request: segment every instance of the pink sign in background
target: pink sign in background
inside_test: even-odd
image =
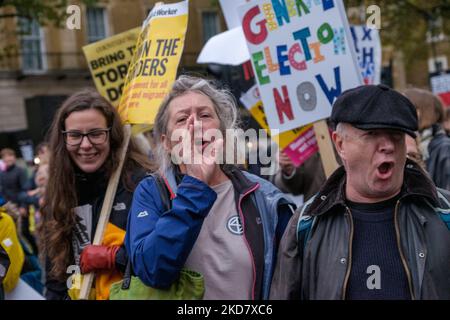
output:
[[[318,147],[313,127],[312,127],[306,131],[297,137],[298,138],[288,145],[283,151],[292,161],[295,166],[297,167],[304,163],[308,159],[315,153],[318,151]]]

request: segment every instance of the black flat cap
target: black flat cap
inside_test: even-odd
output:
[[[380,129],[390,129],[403,131],[413,137],[417,136],[414,132],[418,130],[418,120],[415,106],[404,96],[398,92],[384,85],[364,85],[346,91],[341,94],[335,102],[333,106],[330,120],[336,125],[341,122],[349,123],[361,130]]]

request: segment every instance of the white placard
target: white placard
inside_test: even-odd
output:
[[[329,117],[331,113],[331,107],[336,98],[344,91],[362,84],[362,77],[357,65],[357,59],[342,0],[305,1],[299,2],[288,0],[266,1],[268,0],[256,0],[238,7],[241,19],[243,31],[246,38],[257,82],[259,87],[270,129],[276,129],[283,132]]]
[[[238,14],[236,10],[237,7],[249,1],[250,0],[219,0],[222,10],[228,29],[232,29],[241,25],[240,19]]]
[[[381,76],[382,52],[380,37],[377,29],[371,29],[364,25],[352,25],[351,30],[354,42],[354,45],[357,56],[359,66],[362,73],[364,84],[380,84]]]

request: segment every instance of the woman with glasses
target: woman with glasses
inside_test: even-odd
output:
[[[96,272],[95,286],[95,299],[108,299],[110,284],[121,279],[128,258],[123,243],[126,227],[128,213],[134,189],[138,183],[152,167],[147,157],[138,151],[133,137],[130,142],[120,180],[113,203],[109,222],[106,229],[103,242],[100,246],[91,245],[98,221],[109,178],[118,165],[121,147],[124,142],[124,132],[120,118],[115,108],[95,91],[85,90],[74,94],[65,101],[55,116],[49,135],[49,150],[51,155],[49,167],[49,179],[45,195],[43,211],[44,216],[42,244],[46,255],[46,299],[76,298],[76,290],[71,289],[72,279],[68,277],[81,273]]]

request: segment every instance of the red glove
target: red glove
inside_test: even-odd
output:
[[[98,270],[111,270],[115,268],[115,259],[117,252],[120,248],[120,246],[112,246],[92,245],[88,245],[82,250],[80,258],[80,266],[82,274],[92,272]]]

